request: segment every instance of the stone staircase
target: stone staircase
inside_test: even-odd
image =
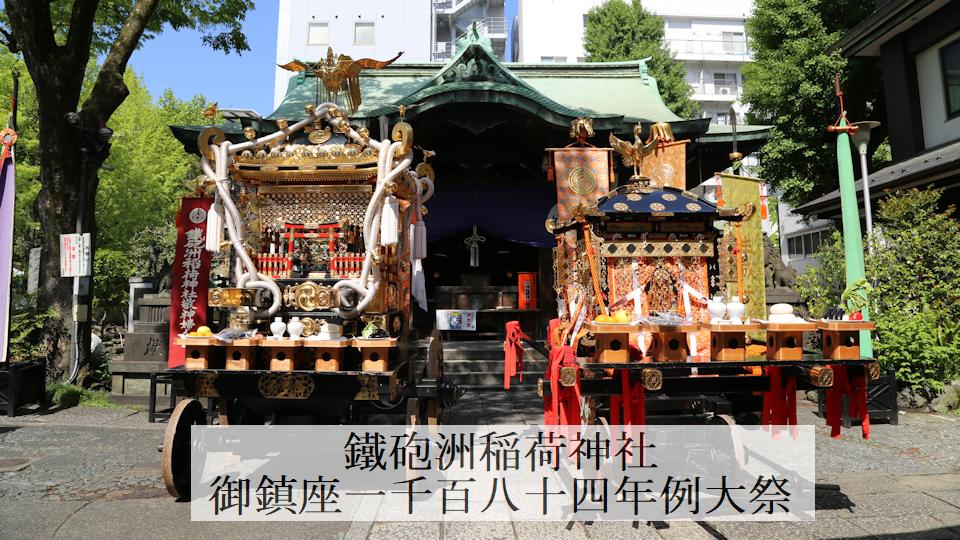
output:
[[[487,340],[485,341],[452,341],[444,342],[443,354],[445,375],[461,386],[469,388],[503,388],[503,361],[504,357],[503,342],[498,340]],[[535,349],[524,343],[523,386],[535,387],[538,378],[543,377],[547,364],[547,359]],[[511,387],[521,385],[515,375],[511,382]]]

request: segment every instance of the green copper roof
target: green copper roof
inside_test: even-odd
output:
[[[398,105],[420,105],[408,113],[411,117],[433,107],[453,102],[500,103],[517,107],[565,128],[574,117],[587,116],[593,118],[597,129],[623,130],[626,124],[661,121],[684,122],[662,102],[655,78],[647,74],[645,60],[627,62],[542,65],[501,63],[475,31],[458,42],[456,57],[446,63],[395,64],[383,69],[363,71],[360,80],[363,103],[352,118],[361,119],[396,114]],[[278,108],[267,118],[296,120],[304,116],[304,104],[317,102],[316,81],[311,75],[300,74],[290,79],[287,94]],[[701,121],[694,121],[689,127],[689,131],[702,133]]]

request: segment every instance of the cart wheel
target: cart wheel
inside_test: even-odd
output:
[[[204,425],[206,421],[206,415],[203,407],[197,399],[188,399],[180,402],[176,407],[171,415],[165,432],[162,455],[162,465],[164,482],[169,493],[179,499],[188,499],[190,492],[191,438],[191,425]]]

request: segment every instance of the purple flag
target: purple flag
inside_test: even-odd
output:
[[[14,211],[16,187],[15,182],[15,171],[12,144],[8,145],[7,141],[1,141],[5,144],[2,149],[0,168],[0,210],[0,340],[0,360],[9,361],[8,355],[12,270],[14,234]]]

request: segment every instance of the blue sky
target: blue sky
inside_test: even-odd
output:
[[[273,111],[273,91],[278,15],[277,3],[273,0],[259,0],[256,9],[248,13],[244,27],[251,50],[241,55],[218,52],[202,45],[201,34],[191,31],[167,31],[147,42],[131,56],[131,65],[138,74],[144,78],[146,86],[156,98],[165,88],[171,88],[180,99],[187,99],[197,94],[203,94],[209,102],[216,101],[220,108],[251,108],[266,116]],[[505,0],[505,16],[511,23],[517,11],[517,0]],[[510,58],[510,42],[508,38],[506,56]]]
[[[251,49],[241,55],[218,52],[202,45],[200,33],[189,31],[176,32],[167,31],[147,42],[133,54],[130,64],[145,80],[146,86],[156,98],[165,88],[171,88],[179,98],[186,99],[201,93],[210,101],[217,101],[220,108],[252,108],[265,115],[272,112],[278,12],[276,1],[261,0],[254,11],[248,13],[244,27]]]

